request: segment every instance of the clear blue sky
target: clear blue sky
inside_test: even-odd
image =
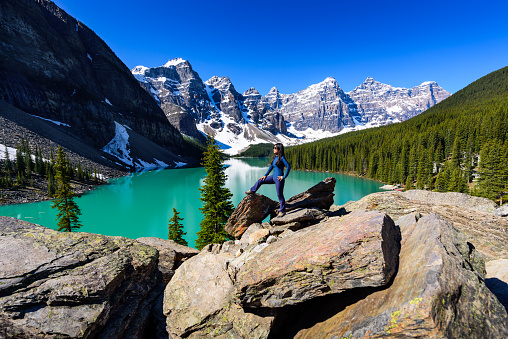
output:
[[[336,0],[290,1],[243,1],[149,0],[143,1],[121,0],[55,0],[57,5],[95,31],[130,69],[138,65],[150,67],[161,66],[170,59],[178,57],[188,60],[204,81],[215,75],[230,77],[236,89],[241,93],[253,86],[264,96],[274,85],[283,93],[294,93],[332,76],[346,92],[360,85],[369,75],[378,81],[398,87],[413,87],[425,81],[435,81],[452,94],[486,74],[508,65],[508,0],[466,1],[429,0],[423,1],[340,1]]]

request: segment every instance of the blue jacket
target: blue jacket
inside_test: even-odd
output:
[[[284,155],[281,159],[282,163],[283,161],[284,167],[280,168],[276,165],[278,158],[279,157],[275,157],[273,161],[265,175],[266,177],[270,173],[273,168],[274,170],[274,174],[273,172],[274,179],[278,177],[279,176],[283,176],[283,180],[287,177],[289,173],[291,168]],[[284,175],[283,174],[283,168],[286,167],[286,171]]]

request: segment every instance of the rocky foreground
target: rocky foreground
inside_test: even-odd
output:
[[[141,238],[137,240],[84,233],[65,234],[12,218],[0,217],[0,338],[360,338],[375,337],[468,338],[508,338],[508,316],[506,310],[508,279],[508,219],[503,211],[488,200],[455,193],[438,193],[419,191],[377,193],[343,206],[333,206],[334,178],[330,178],[288,200],[288,213],[283,217],[276,217],[277,203],[257,194],[248,195],[241,201],[225,228],[236,240],[205,247],[201,252],[159,238]],[[272,215],[270,222],[260,223],[267,215]]]

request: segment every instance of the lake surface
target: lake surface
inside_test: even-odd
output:
[[[194,247],[202,216],[199,208],[202,207],[199,189],[206,174],[204,168],[189,168],[187,169],[174,169],[136,173],[111,180],[111,184],[100,187],[76,199],[82,213],[80,220],[83,225],[79,231],[115,236],[122,236],[134,239],[141,237],[157,237],[167,239],[168,221],[173,215],[174,207],[184,219],[182,223],[187,233],[185,237],[190,246]],[[284,195],[286,200],[293,196],[306,190],[329,176],[336,178],[334,204],[340,205],[352,200],[358,200],[368,194],[381,191],[379,187],[383,185],[379,182],[340,174],[299,171],[292,170],[286,180]],[[269,159],[230,159],[226,161],[228,179],[226,185],[233,195],[232,201],[235,206],[244,198],[244,193],[267,171]],[[56,209],[51,209],[52,201],[45,201],[36,203],[0,206],[0,215],[13,217],[56,229]],[[257,192],[278,201],[274,185],[263,185]]]

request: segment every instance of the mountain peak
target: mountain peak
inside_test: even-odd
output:
[[[271,88],[269,92],[269,94],[275,94],[280,92],[278,90],[275,86]]]
[[[254,95],[260,95],[259,91],[258,91],[253,87],[250,88],[242,94],[245,96]]]
[[[134,67],[131,71],[132,74],[139,74],[144,75],[145,73],[149,68],[141,65],[137,65],[139,66]]]
[[[181,58],[173,58],[175,59],[170,59],[167,63],[163,65],[163,67],[167,67],[176,66],[182,63],[186,63],[187,61]]]

